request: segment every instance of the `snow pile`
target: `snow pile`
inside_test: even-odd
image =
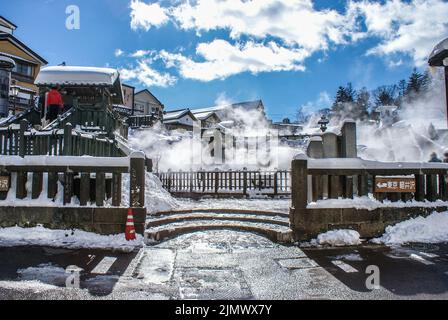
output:
[[[116,250],[120,251],[129,252],[142,246],[143,242],[143,236],[137,234],[137,239],[133,241],[125,241],[125,234],[111,235],[100,235],[80,230],[51,230],[40,226],[32,228],[24,228],[18,227],[4,228],[0,229],[0,247],[27,246],[42,246],[62,248],[75,249],[87,248],[94,249]]]
[[[448,206],[448,202],[438,200],[434,202],[425,201],[421,201],[421,202],[413,200],[406,202],[401,201],[393,202],[386,200],[382,202],[374,198],[372,194],[369,194],[369,196],[357,197],[352,198],[354,199],[334,199],[318,200],[317,202],[313,202],[308,205],[308,209],[321,208],[354,208],[359,210],[363,210],[362,209],[371,211],[380,208],[386,208],[391,207],[396,208],[419,207],[439,207]]]
[[[179,206],[178,202],[172,197],[170,193],[163,189],[162,184],[158,178],[158,177],[151,173],[146,172],[145,183],[145,206],[149,214],[152,214],[163,211],[169,211],[178,208]],[[122,194],[122,206],[126,207],[129,206],[129,199],[130,181],[129,174],[123,174],[122,179],[122,188],[124,191]]]
[[[396,244],[401,244],[413,242],[428,243],[448,242],[448,212],[439,213],[435,212],[434,213],[426,217],[421,216],[404,221],[392,226],[387,227],[385,233],[382,237],[372,240],[373,243]]]
[[[317,244],[321,245],[342,246],[346,246],[357,245],[361,244],[360,235],[357,231],[351,230],[345,229],[347,230],[332,230],[325,233],[321,234],[317,237]]]

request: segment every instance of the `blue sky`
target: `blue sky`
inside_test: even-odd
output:
[[[365,87],[372,89],[383,84],[392,84],[408,76],[414,66],[425,69],[425,59],[436,42],[448,35],[448,4],[441,0],[340,1],[280,0],[246,1],[240,0],[221,1],[217,0],[178,1],[122,0],[1,0],[1,14],[19,26],[16,36],[54,65],[64,61],[71,65],[108,66],[120,69],[126,82],[140,89],[147,87],[164,103],[168,110],[184,107],[194,108],[214,105],[217,100],[233,102],[262,99],[271,118],[278,121],[285,117],[293,118],[298,107],[307,105],[309,109],[326,108],[339,86],[351,81],[355,88]],[[69,30],[65,27],[67,17],[66,8],[70,4],[80,8],[80,30]]]

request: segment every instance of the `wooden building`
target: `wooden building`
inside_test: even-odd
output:
[[[25,44],[15,37],[14,33],[17,28],[17,26],[5,18],[0,15],[0,55],[8,57],[14,60],[16,65],[12,72],[12,85],[15,85],[19,90],[18,96],[16,97],[15,104],[17,111],[22,111],[29,108],[33,101],[33,98],[38,95],[38,89],[34,82],[39,72],[41,67],[47,64],[46,60],[36,53]]]

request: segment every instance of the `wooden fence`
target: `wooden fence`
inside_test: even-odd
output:
[[[206,171],[166,172],[158,174],[164,188],[171,193],[210,195],[222,194],[220,195],[241,195],[245,196],[252,192],[260,194],[275,196],[278,195],[289,195],[291,191],[290,188],[290,171],[253,171],[244,170],[240,171]]]
[[[67,123],[63,129],[57,129],[49,131],[42,131],[28,130],[28,125],[26,120],[22,120],[20,125],[12,125],[8,127],[0,128],[0,155],[17,155],[21,156],[36,155],[50,155],[81,156],[85,155],[103,157],[113,157],[126,156],[120,148],[115,139],[112,139],[92,133],[87,133],[72,129],[71,123]]]
[[[155,120],[155,116],[151,115],[140,115],[138,116],[130,116],[127,118],[127,122],[128,126],[132,128],[151,127],[153,124]]]
[[[1,156],[0,161],[0,203],[6,199],[11,188],[15,187],[15,199],[38,199],[43,191],[46,190],[48,199],[55,199],[58,192],[58,186],[62,185],[63,203],[57,205],[70,205],[74,195],[78,198],[81,206],[86,206],[91,202],[100,207],[105,206],[106,200],[110,199],[112,206],[118,207],[122,205],[122,173],[130,173],[129,207],[145,207],[145,161],[144,154],[136,152],[129,157],[122,157],[108,158],[100,157],[28,156],[24,158],[16,156]],[[31,183],[31,191],[28,195],[27,184],[29,178]],[[20,206],[20,201],[15,205]],[[35,206],[39,206],[38,201]]]
[[[99,132],[101,131],[105,133],[109,136],[116,132],[120,134],[123,138],[127,139],[128,135],[128,125],[121,118],[117,112],[108,107],[100,106],[75,106],[66,112],[44,128],[45,131],[49,131],[62,128],[68,123],[71,123],[74,127],[79,126],[84,131]]]
[[[293,161],[292,168],[292,196],[293,206],[297,208],[306,208],[309,203],[324,199],[350,199],[356,196],[365,196],[372,193],[377,200],[404,201],[414,200],[419,201],[428,201],[433,202],[439,200],[448,201],[447,184],[448,164],[438,163],[388,163],[362,160],[357,158],[355,159],[298,159]],[[396,192],[382,193],[376,192],[375,183],[375,177],[402,178],[415,178],[415,192]]]

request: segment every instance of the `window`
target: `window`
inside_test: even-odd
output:
[[[13,72],[17,73],[24,76],[32,77],[33,75],[33,67],[30,65],[18,62],[16,62],[16,66],[14,67]]]

